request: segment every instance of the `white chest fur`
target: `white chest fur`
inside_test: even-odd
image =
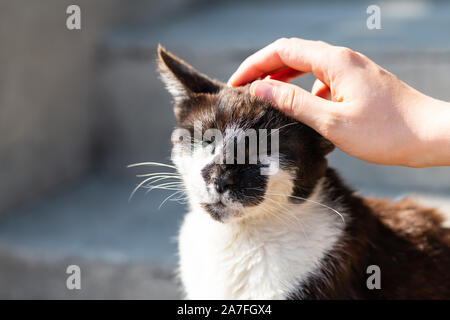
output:
[[[215,221],[205,212],[199,208],[187,214],[181,228],[179,237],[180,275],[188,299],[282,299],[300,284],[308,275],[320,272],[320,264],[323,257],[337,242],[343,231],[344,224],[336,213],[313,202],[304,202],[298,205],[292,205],[287,209],[279,210],[277,214],[264,214],[263,207],[258,206],[262,211],[260,217],[223,223]],[[321,201],[320,186],[310,199],[314,201]]]

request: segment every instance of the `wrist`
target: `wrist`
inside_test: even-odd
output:
[[[415,143],[411,143],[412,154],[407,160],[407,166],[421,168],[435,166],[446,166],[450,165],[450,103],[438,100],[422,94],[420,98],[416,100],[415,109],[415,123],[414,127],[418,129],[412,131],[416,136]]]

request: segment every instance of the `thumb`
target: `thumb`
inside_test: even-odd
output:
[[[306,124],[322,134],[324,133],[324,128],[330,112],[334,106],[332,102],[313,95],[309,92],[297,86],[283,82],[274,80],[257,80],[250,85],[250,93],[256,96],[270,101],[276,107],[289,116],[297,120]]]

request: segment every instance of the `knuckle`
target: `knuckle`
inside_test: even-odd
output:
[[[330,45],[326,42],[321,40],[316,40],[316,44],[321,47],[326,47]]]
[[[284,37],[278,39],[274,42],[274,46],[278,49],[286,47],[290,41],[288,38]]]
[[[291,49],[291,45],[290,47],[291,40],[287,38],[279,38],[274,44],[274,48],[275,52],[280,58],[282,60],[289,56]]]
[[[278,39],[274,42],[281,44],[282,43],[283,43],[287,42],[289,39],[285,37],[282,37]]]
[[[338,61],[350,62],[360,57],[356,52],[349,48],[345,47],[337,47],[333,55],[334,55],[334,58],[340,60]]]
[[[302,108],[304,100],[304,92],[303,92],[300,90],[292,89],[291,98],[291,108],[293,109]]]
[[[294,115],[299,112],[298,111],[302,109],[303,99],[304,98],[302,92],[294,88],[290,88],[285,90],[284,90],[283,94],[282,103],[286,111],[290,114]]]
[[[339,123],[339,119],[338,115],[332,112],[330,112],[325,115],[322,115],[321,123],[320,127],[320,131],[323,136],[327,138],[336,137],[336,135],[338,131]]]

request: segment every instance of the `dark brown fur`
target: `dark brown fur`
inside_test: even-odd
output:
[[[450,299],[450,229],[441,228],[442,217],[436,210],[423,207],[414,201],[406,199],[396,203],[383,199],[360,198],[341,182],[334,170],[327,169],[327,188],[330,199],[337,199],[349,209],[351,221],[347,223],[345,235],[338,248],[333,249],[323,261],[323,276],[312,276],[304,282],[304,291],[292,293],[291,298],[324,299]],[[366,271],[369,265],[378,265],[381,271],[381,289],[368,290],[366,282],[369,275]]]

